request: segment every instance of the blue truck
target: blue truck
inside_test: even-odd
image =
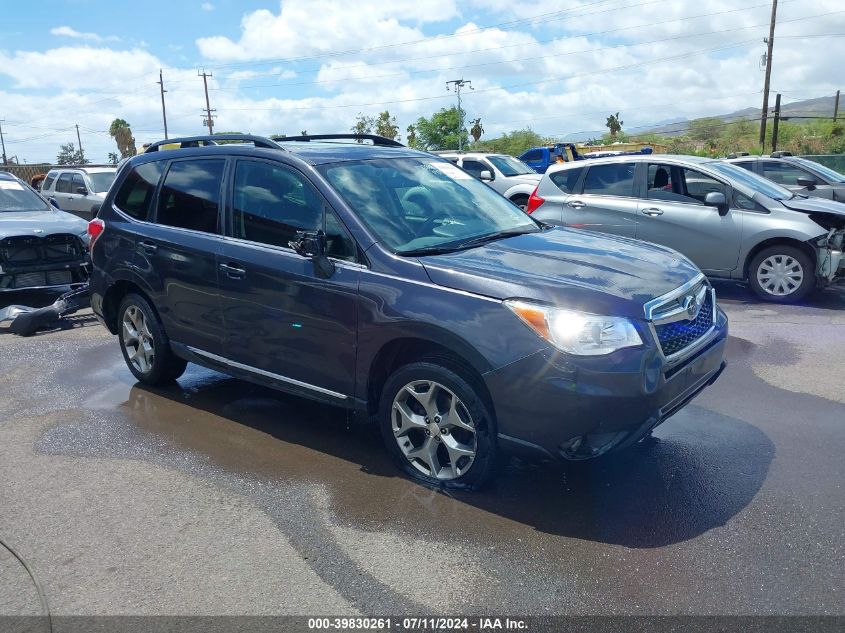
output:
[[[619,152],[596,152],[585,154],[579,153],[574,143],[556,143],[552,145],[531,148],[518,157],[523,162],[540,174],[545,173],[549,166],[556,163],[576,161],[610,155],[629,154],[633,155],[642,154],[649,154],[653,152],[652,148],[646,147],[639,151]]]

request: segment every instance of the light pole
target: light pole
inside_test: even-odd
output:
[[[458,119],[459,123],[458,136],[458,151],[462,151],[463,114],[461,107],[461,88],[467,86],[470,90],[474,90],[471,84],[471,80],[466,80],[462,79],[447,81],[446,84],[447,91],[451,90],[450,86],[454,85],[457,96],[458,108]]]

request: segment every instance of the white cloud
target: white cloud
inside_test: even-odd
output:
[[[104,37],[92,32],[81,32],[76,30],[69,26],[64,26],[56,27],[50,30],[50,34],[55,36],[86,40],[88,41],[97,42],[109,41],[114,42],[120,41],[120,38],[116,36],[108,36]]]
[[[215,7],[214,6],[211,2],[203,2],[200,6],[203,11],[209,12],[214,11]]]

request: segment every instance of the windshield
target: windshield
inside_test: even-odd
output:
[[[506,177],[522,175],[536,175],[535,171],[523,162],[510,156],[487,156],[488,160]]]
[[[821,164],[810,160],[798,157],[794,157],[790,159],[792,161],[806,167],[811,170],[816,172],[834,183],[845,183],[845,175]]]
[[[344,162],[320,166],[322,173],[377,237],[390,249],[400,254],[409,254],[420,249],[460,248],[460,242],[503,233],[532,232],[541,230],[538,225],[509,201],[484,184],[447,161],[435,158],[403,158]]]
[[[775,200],[786,200],[794,197],[793,192],[773,182],[747,170],[732,164],[716,161],[706,163],[708,167],[724,176],[739,182],[747,187],[768,197]]]
[[[115,178],[115,172],[96,172],[94,173],[89,173],[89,177],[95,193],[103,193],[107,192]]]
[[[31,190],[16,181],[10,180],[0,179],[0,212],[43,211],[51,206]]]

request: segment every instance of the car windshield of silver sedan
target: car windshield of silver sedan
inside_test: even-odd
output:
[[[537,173],[534,170],[518,159],[508,156],[488,156],[488,160],[506,177],[511,177],[521,175],[533,175]]]
[[[845,183],[845,175],[838,172],[819,163],[806,159],[798,157],[793,157],[790,161],[796,163],[822,175],[833,183]]]
[[[448,161],[431,158],[404,158],[354,161],[326,165],[320,168],[324,175],[380,241],[393,251],[403,255],[427,254],[467,248],[502,237],[542,230],[540,226],[509,201]]]
[[[42,211],[51,207],[37,195],[18,182],[13,180],[0,179],[0,212]]]
[[[747,187],[768,197],[777,201],[790,199],[795,197],[793,192],[777,184],[754,173],[735,165],[723,162],[712,161],[707,163],[708,167],[731,179],[739,182]]]

